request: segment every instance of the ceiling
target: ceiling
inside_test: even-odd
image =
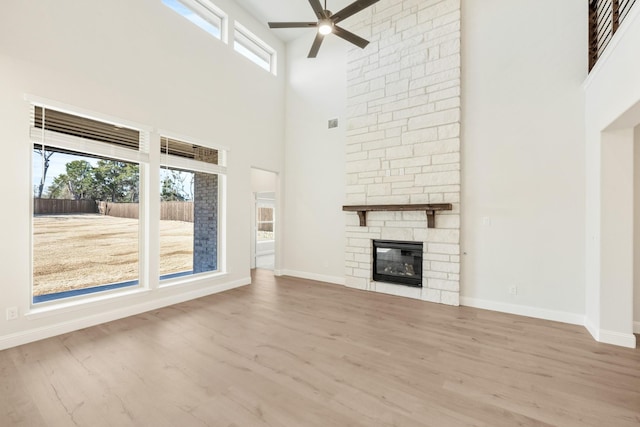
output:
[[[315,22],[317,20],[308,0],[233,0],[240,6],[252,14],[255,18],[266,26],[268,21],[277,22],[301,21],[310,22]],[[310,29],[301,28],[299,29],[282,29],[272,30],[274,35],[286,42],[294,39],[310,31]],[[356,0],[326,0],[328,9],[334,13],[342,9]],[[323,7],[325,0],[321,0]]]

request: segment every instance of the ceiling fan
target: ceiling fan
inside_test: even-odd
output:
[[[326,1],[323,9],[320,0],[308,0],[311,6],[318,19],[318,22],[268,22],[269,27],[273,29],[282,28],[302,28],[317,27],[318,31],[309,53],[308,58],[315,58],[325,36],[332,33],[348,41],[361,48],[365,48],[369,42],[355,34],[348,31],[336,25],[343,20],[378,2],[380,0],[358,0],[334,14],[327,10]]]

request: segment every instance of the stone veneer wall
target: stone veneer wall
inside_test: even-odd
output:
[[[348,28],[370,40],[370,44],[365,50],[351,49],[348,56],[348,109],[346,204],[386,204],[453,203],[453,211],[436,214],[436,229],[427,229],[426,212],[368,212],[367,227],[360,227],[356,213],[347,213],[346,246],[346,286],[454,305],[459,305],[460,236],[460,0],[382,0],[351,19]],[[372,239],[424,241],[423,289],[372,282]]]

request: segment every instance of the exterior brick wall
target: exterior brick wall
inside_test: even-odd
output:
[[[347,286],[459,306],[460,242],[460,15],[460,0],[383,0],[352,18],[349,28],[372,41],[365,51],[354,47],[348,54],[348,107],[346,204],[394,204],[453,203],[453,211],[436,214],[436,229],[428,229],[425,212],[368,212],[367,227],[359,227],[358,215],[347,213],[345,272]],[[424,241],[423,289],[372,282],[372,239]]]
[[[213,271],[217,269],[218,229],[218,175],[196,172],[194,179],[194,258],[193,263],[194,273]],[[217,163],[218,157],[217,151],[204,148],[196,152],[195,159],[206,161],[210,163]]]

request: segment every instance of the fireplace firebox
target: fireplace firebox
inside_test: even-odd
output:
[[[383,240],[373,240],[373,281],[398,284],[416,287],[422,287],[422,275],[423,243],[419,242],[393,241]]]

